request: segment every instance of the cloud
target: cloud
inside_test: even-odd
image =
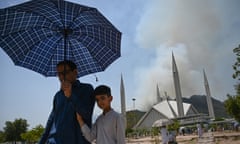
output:
[[[205,94],[203,82],[203,74],[202,70],[205,69],[209,81],[212,94],[215,98],[223,100],[227,93],[233,92],[233,88],[234,82],[231,77],[232,71],[231,65],[234,63],[235,58],[232,49],[239,44],[237,31],[239,35],[239,29],[237,25],[240,23],[240,18],[236,16],[237,7],[235,6],[240,2],[232,0],[230,3],[223,1],[199,1],[195,0],[177,1],[169,1],[163,4],[162,1],[155,0],[150,3],[146,8],[136,30],[137,34],[135,40],[139,47],[146,48],[152,48],[156,49],[156,54],[149,66],[140,68],[136,70],[136,80],[140,81],[135,94],[139,97],[143,97],[143,101],[148,100],[150,104],[155,101],[156,91],[156,84],[159,83],[159,88],[168,92],[170,96],[176,96],[173,88],[171,51],[175,52],[174,53],[179,73],[183,96],[190,96],[194,94]],[[149,94],[153,98],[149,100]]]

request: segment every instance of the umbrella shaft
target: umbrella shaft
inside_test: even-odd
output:
[[[72,32],[71,29],[65,29],[63,30],[64,36],[64,61],[67,60],[66,57],[67,53],[66,55],[67,49],[67,39],[68,35]],[[64,73],[64,78],[64,82],[66,79],[66,73]],[[64,65],[64,72],[66,71],[66,65]]]
[[[67,45],[66,47],[67,41],[68,40],[66,40],[68,35],[65,29],[64,31],[64,60],[66,60],[66,51]]]

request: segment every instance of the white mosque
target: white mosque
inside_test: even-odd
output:
[[[211,118],[215,117],[212,103],[211,98],[210,91],[205,71],[203,71],[204,75],[204,84],[206,92],[207,100],[207,104],[209,112],[209,115],[205,114],[200,114],[192,104],[182,102],[182,98],[180,82],[178,74],[177,66],[175,60],[173,53],[172,54],[172,63],[173,77],[175,89],[176,96],[176,100],[172,100],[167,97],[164,101],[160,96],[158,86],[157,87],[157,93],[158,103],[152,106],[150,110],[145,113],[142,117],[136,124],[133,128],[140,128],[150,129],[156,121],[163,119],[167,119],[167,120],[171,121],[176,119],[179,120],[181,125],[193,124],[201,122],[207,121]],[[122,75],[121,77],[121,100],[125,100],[125,96],[123,82]],[[126,118],[126,110],[122,108],[122,113]],[[122,102],[122,107],[126,108],[125,107],[125,103]]]

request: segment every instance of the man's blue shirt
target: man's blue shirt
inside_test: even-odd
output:
[[[94,107],[95,99],[93,93],[93,87],[89,84],[85,84],[81,83],[77,80],[72,86],[72,95],[68,99],[65,95],[64,97],[64,93],[62,90],[58,91],[54,97],[53,106],[53,108],[48,119],[46,127],[41,139],[40,138],[39,144],[44,144],[50,138],[54,139],[55,140],[57,144],[89,144],[85,138],[83,136],[79,125],[76,118],[76,112],[78,112],[83,118],[87,125],[91,127],[92,121],[92,116]]]

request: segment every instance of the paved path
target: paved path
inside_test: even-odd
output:
[[[198,139],[198,143],[196,144],[215,144],[214,136],[212,132],[207,132],[203,133],[203,136],[199,138]]]

